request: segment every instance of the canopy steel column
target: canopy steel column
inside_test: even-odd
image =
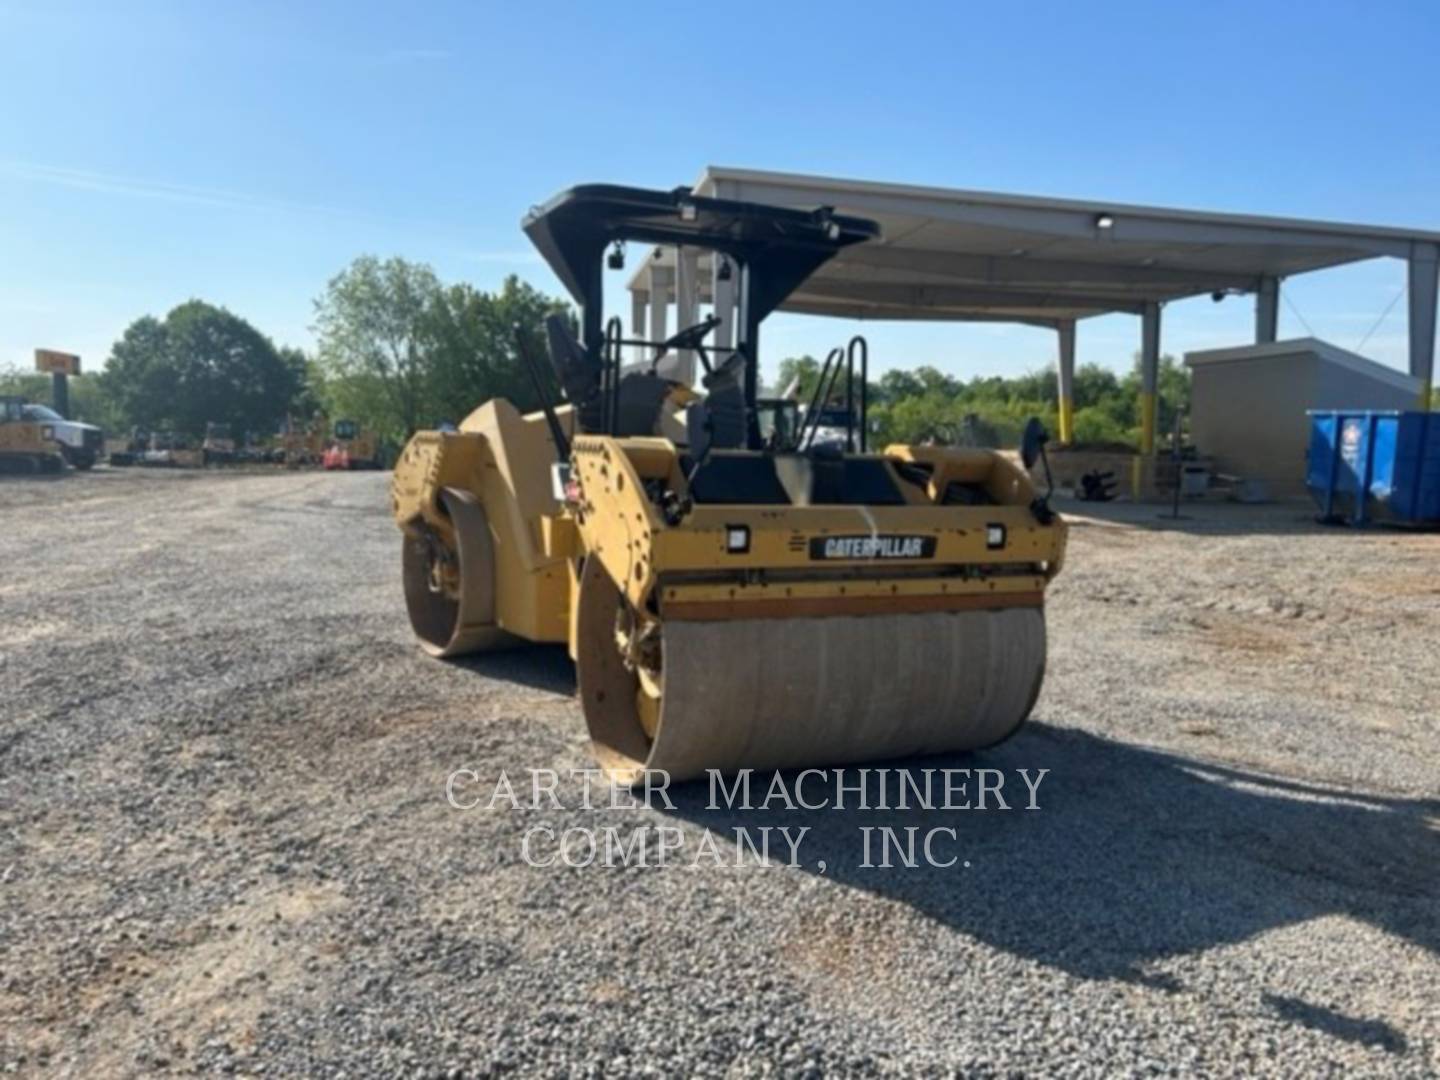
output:
[[[1273,276],[1264,276],[1259,279],[1255,300],[1255,344],[1273,344],[1277,339],[1280,279]]]
[[[1440,244],[1414,242],[1409,259],[1408,293],[1409,309],[1409,373],[1423,383],[1419,406],[1428,411],[1431,405],[1437,314],[1437,269],[1440,265]]]
[[[644,339],[646,335],[647,305],[647,298],[646,294],[636,291],[631,293],[632,310],[630,331],[632,339]],[[645,354],[644,346],[632,346],[632,362],[637,363],[645,362],[648,358]]]
[[[1073,319],[1057,323],[1059,352],[1058,359],[1058,414],[1059,440],[1061,444],[1068,445],[1074,442],[1074,417],[1073,392],[1076,338],[1076,324]]]
[[[734,345],[735,292],[733,278],[733,268],[724,256],[715,251],[711,260],[713,315],[722,321],[715,329],[712,339],[716,362],[725,360]]]
[[[677,250],[676,287],[676,333],[698,323],[699,289],[698,249],[682,247]],[[679,350],[679,364],[672,376],[687,385],[693,385],[695,381],[696,357],[694,350]]]
[[[648,339],[656,343],[663,342],[667,337],[667,325],[669,292],[667,279],[669,274],[658,272],[657,267],[651,266],[651,287],[649,297],[649,306],[650,328]],[[659,355],[658,343],[652,353],[652,358]]]
[[[1158,302],[1149,301],[1144,304],[1142,319],[1142,350],[1141,363],[1142,385],[1140,396],[1141,439],[1140,452],[1144,455],[1153,455],[1155,451],[1156,435],[1158,374],[1160,351],[1160,306]]]

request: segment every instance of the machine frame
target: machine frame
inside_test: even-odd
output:
[[[866,709],[872,728],[837,755],[890,754],[1003,739],[1029,713],[1044,667],[1044,586],[1062,567],[1066,533],[1019,463],[989,451],[902,445],[866,452],[863,338],[831,353],[811,411],[828,396],[843,370],[846,411],[862,420],[838,448],[806,445],[804,425],[791,443],[763,437],[758,419],[759,322],[841,248],[877,237],[878,226],[822,208],[806,211],[599,184],[569,190],[526,216],[524,228],[581,308],[579,340],[558,317],[547,323],[552,363],[568,402],[555,406],[547,374],[516,335],[543,408],[524,417],[506,400],[486,402],[451,432],[421,432],[411,439],[395,468],[391,507],[404,535],[405,586],[412,623],[428,652],[447,657],[524,642],[565,641],[579,668],[579,688],[597,755],[614,778],[633,783],[654,753],[685,775],[704,765],[795,764],[806,761],[806,726],[826,723],[810,699],[791,702],[802,716],[763,753],[756,749],[794,685],[776,682],[714,747],[706,747],[704,719],[661,721],[661,702],[673,691],[691,712],[706,706],[693,695],[719,672],[694,656],[734,648],[751,632],[773,640],[797,670],[833,670],[874,634],[914,634],[916,648],[851,693],[878,695]],[[714,317],[660,342],[627,339],[602,317],[605,251],[618,241],[689,245],[733,260],[738,290],[737,342],[727,357],[712,364],[703,346]],[[687,386],[656,386],[656,361],[623,370],[621,350],[635,344],[650,350],[697,349],[710,395],[701,403]],[[652,397],[661,392],[686,409],[687,440],[634,433],[623,402],[628,379]],[[969,651],[999,685],[972,701],[956,675],[933,670],[957,651]],[[744,408],[743,423],[697,423],[717,397]],[[945,710],[973,713],[963,737],[946,733]],[[881,716],[896,710],[915,717],[910,731]],[[997,651],[996,634],[1012,634],[1014,660]],[[916,686],[938,677],[936,698]],[[683,686],[664,675],[677,664]],[[741,638],[716,637],[728,624]]]

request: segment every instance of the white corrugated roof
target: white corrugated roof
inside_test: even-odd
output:
[[[1138,312],[1147,301],[1163,301],[1227,290],[1253,291],[1263,276],[1282,277],[1381,256],[1407,257],[1414,242],[1440,243],[1440,232],[1138,206],[1099,200],[1062,199],[904,185],[710,166],[694,187],[698,194],[809,208],[822,205],[880,222],[882,238],[847,249],[823,267],[782,305],[785,310],[855,317],[946,320],[1002,320],[1045,324],[1112,312]],[[646,292],[643,267],[631,287]],[[661,255],[657,287],[670,263]],[[1098,226],[1102,216],[1112,220],[1108,229]]]

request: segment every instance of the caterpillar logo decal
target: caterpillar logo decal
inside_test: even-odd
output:
[[[932,536],[900,535],[857,535],[853,536],[833,536],[812,538],[808,546],[811,560],[871,560],[924,559],[933,558],[936,548],[936,538]]]

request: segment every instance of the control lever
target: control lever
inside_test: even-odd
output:
[[[1045,448],[1050,436],[1037,417],[1031,417],[1023,429],[1020,448],[1021,461],[1027,473],[1032,469],[1037,460],[1043,463],[1047,491],[1032,502],[1031,509],[1037,521],[1043,525],[1048,524],[1054,519],[1054,513],[1048,504],[1053,492],[1053,480]]]
[[[564,462],[570,458],[570,442],[552,402],[540,367],[528,345],[521,324],[516,323],[511,326],[517,351],[530,377],[532,388],[541,407],[555,447],[558,460]]]

